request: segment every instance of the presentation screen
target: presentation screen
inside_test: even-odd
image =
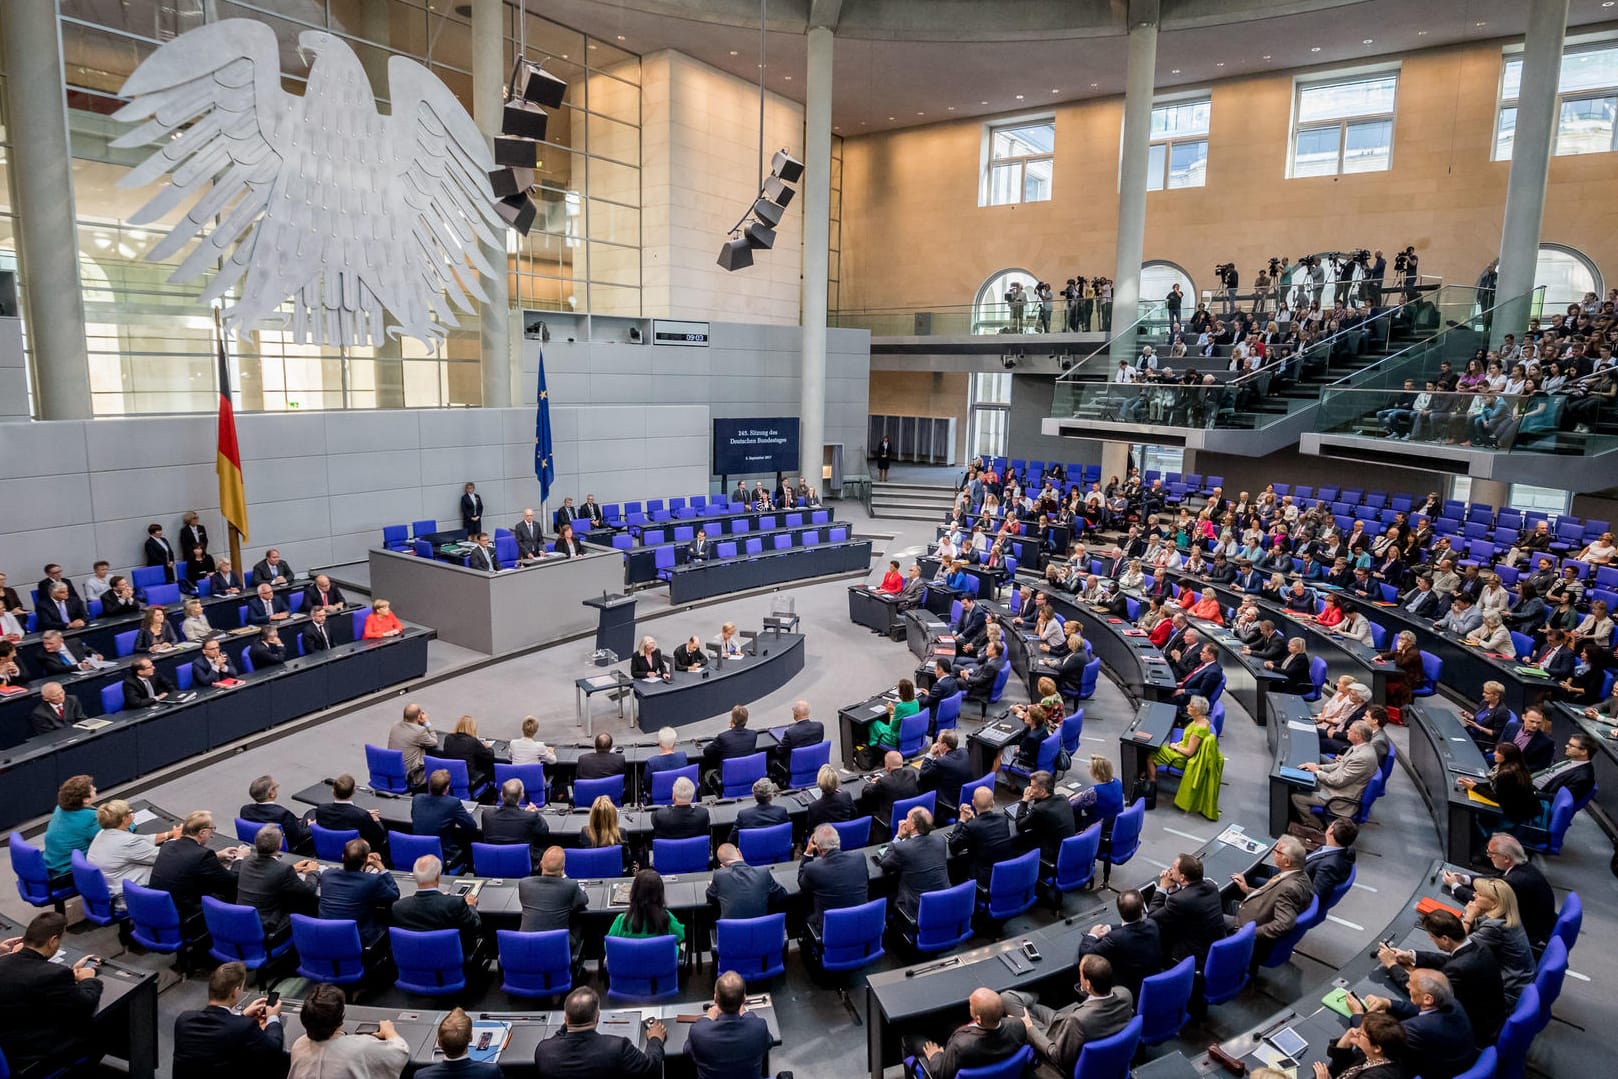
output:
[[[799,466],[799,419],[794,417],[775,418],[722,418],[713,420],[713,473],[717,475],[738,475],[759,473],[796,472]]]

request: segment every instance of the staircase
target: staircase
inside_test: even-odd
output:
[[[873,482],[870,509],[872,518],[919,521],[944,522],[953,504],[956,493],[955,488],[949,486],[891,482]]]

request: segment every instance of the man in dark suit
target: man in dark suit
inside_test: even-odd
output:
[[[950,814],[961,802],[961,787],[973,780],[971,759],[967,749],[959,745],[959,733],[954,729],[945,729],[931,746],[919,769],[919,791],[924,792],[930,790],[937,792],[936,802],[941,814]]]
[[[829,823],[815,828],[806,847],[798,871],[799,891],[809,897],[812,909],[806,921],[810,932],[818,938],[826,911],[860,905],[868,900],[868,873],[861,852],[841,850],[839,834]]]
[[[288,619],[290,615],[286,600],[275,593],[272,587],[266,583],[262,583],[257,586],[255,594],[247,602],[247,622],[253,625],[263,626]]]
[[[889,750],[884,757],[884,772],[875,782],[867,784],[859,797],[859,808],[886,826],[893,804],[898,801],[914,797],[920,793],[918,771],[906,766],[903,757],[895,750]]]
[[[1116,984],[1129,990],[1133,998],[1138,998],[1141,982],[1147,977],[1161,971],[1164,965],[1158,925],[1145,914],[1145,901],[1140,891],[1132,889],[1120,894],[1117,902],[1121,923],[1115,926],[1100,924],[1091,927],[1079,943],[1079,956],[1097,955],[1106,958],[1112,965]]]
[[[473,1033],[473,1021],[462,1008],[456,1007],[446,1014],[438,1026],[437,1044],[444,1058],[441,1062],[419,1069],[415,1074],[416,1079],[501,1079],[503,1073],[498,1063],[490,1061],[473,1061],[468,1055]]]
[[[1496,872],[1511,888],[1516,899],[1524,930],[1536,952],[1542,950],[1555,924],[1557,907],[1555,896],[1542,871],[1530,862],[1528,854],[1516,838],[1508,833],[1500,832],[1491,835],[1486,844],[1486,855]],[[1444,883],[1451,886],[1457,903],[1469,904],[1475,893],[1472,876],[1446,871],[1443,876]]]
[[[47,911],[32,918],[15,950],[0,956],[0,1041],[13,1074],[23,1073],[44,1060],[59,1060],[67,1064],[81,1057],[89,1057],[92,1066],[101,1056],[93,1047],[93,1019],[104,988],[96,967],[87,955],[70,966],[51,962],[61,945],[66,926],[65,915]]]
[[[753,755],[757,750],[757,734],[747,729],[748,711],[745,706],[737,704],[731,710],[729,727],[716,736],[704,747],[702,755],[702,775],[711,790],[718,791],[721,778],[723,761]]]
[[[1544,814],[1548,818],[1550,806],[1559,790],[1567,789],[1576,803],[1590,796],[1596,786],[1593,759],[1597,746],[1593,737],[1581,731],[1571,734],[1564,748],[1564,759],[1537,773],[1533,777],[1536,794],[1545,804]]]
[[[523,560],[541,557],[545,552],[545,541],[542,525],[536,518],[532,508],[525,508],[522,517],[513,527],[512,532],[517,544],[518,557]]]
[[[1015,1053],[1028,1041],[1027,1029],[1022,1022],[1008,1019],[999,993],[987,988],[973,990],[968,1002],[971,1021],[955,1030],[944,1047],[928,1040],[922,1047],[920,1056],[925,1060],[928,1073],[935,1079],[954,1079],[961,1069],[983,1067],[1003,1060]]]
[[[1189,955],[1195,955],[1198,967],[1203,963],[1210,945],[1228,934],[1218,886],[1205,878],[1202,862],[1195,855],[1181,853],[1169,868],[1161,872],[1149,905],[1149,917],[1157,924],[1166,962],[1175,963]]]
[[[894,841],[880,860],[880,866],[884,874],[899,877],[896,904],[901,914],[910,921],[915,921],[921,894],[950,888],[948,868],[948,842],[943,834],[933,832],[933,816],[924,806],[916,806],[899,822]]]
[[[199,656],[192,664],[194,686],[203,688],[210,687],[225,679],[233,679],[238,676],[234,664],[224,652],[218,640],[211,639],[203,643]]]
[[[957,657],[951,666],[958,671],[977,662],[987,640],[987,615],[970,593],[961,597],[961,614],[952,629],[956,640]]]
[[[85,718],[82,707],[77,698],[67,695],[60,683],[48,682],[40,687],[41,700],[30,713],[31,730],[36,735],[71,726]]]
[[[686,557],[688,563],[704,562],[713,557],[713,547],[706,534],[705,530],[699,529],[687,548]]]
[[[288,657],[286,648],[279,636],[277,628],[272,624],[263,627],[259,636],[248,648],[248,657],[255,671],[260,671],[285,663]]]
[[[1066,797],[1058,797],[1053,794],[1054,781],[1050,772],[1039,770],[1032,773],[1021,797],[1021,810],[1015,817],[1018,850],[1039,849],[1041,860],[1055,865],[1061,841],[1076,833],[1076,824],[1071,805]]]
[[[580,755],[576,764],[575,773],[577,779],[602,779],[625,774],[626,770],[624,755],[613,750],[613,739],[610,733],[603,732],[595,736],[593,751]]]
[[[301,642],[303,653],[307,655],[329,650],[333,645],[326,609],[322,607],[315,607],[309,610],[309,621],[301,630]]]
[[[1305,873],[1310,878],[1315,895],[1323,900],[1347,880],[1355,864],[1356,852],[1352,849],[1360,828],[1350,819],[1338,817],[1325,829],[1325,845],[1308,854],[1304,866]]]
[[[460,800],[450,792],[451,780],[449,770],[439,769],[428,775],[428,792],[413,796],[411,808],[412,833],[416,835],[440,837],[445,863],[453,867],[465,864],[468,852],[465,846],[478,832],[477,824]]]
[[[253,855],[241,862],[237,879],[237,903],[256,909],[268,937],[277,937],[290,928],[290,918],[293,913],[312,915],[317,909],[318,862],[306,859],[291,866],[279,860],[283,835],[276,825],[265,824],[253,839]]]
[[[1538,705],[1525,708],[1520,720],[1507,723],[1501,735],[1501,741],[1513,741],[1522,749],[1526,765],[1531,772],[1537,772],[1550,766],[1554,757],[1555,742],[1549,735],[1550,725],[1542,709]]]
[[[290,564],[281,558],[278,549],[271,548],[267,550],[264,558],[253,567],[253,585],[268,584],[278,586],[292,583],[295,576],[293,569]]]
[[[64,576],[61,565],[52,562],[44,567],[45,576],[40,580],[36,589],[39,598],[43,600],[49,596],[54,585],[61,584],[66,586],[69,596],[76,599],[80,598],[76,587],[70,579]]]
[[[501,567],[497,554],[487,533],[477,533],[473,538],[474,547],[467,558],[467,566],[471,569],[491,573],[498,572]]]
[[[1377,959],[1395,986],[1406,988],[1412,968],[1425,968],[1442,972],[1449,981],[1456,1002],[1467,1015],[1476,1043],[1480,1047],[1494,1043],[1505,1016],[1505,992],[1498,963],[1490,948],[1469,938],[1460,919],[1448,910],[1436,909],[1420,917],[1420,924],[1437,950],[1402,950],[1383,945],[1377,950]]]
[[[672,804],[656,808],[652,814],[653,839],[684,839],[709,836],[711,827],[710,816],[706,807],[692,804],[696,791],[695,784],[687,777],[682,776],[674,781],[671,792]]]
[[[123,687],[125,707],[130,710],[144,708],[167,698],[176,691],[173,683],[165,676],[159,673],[151,659],[143,656],[136,658],[122,683]]]
[[[145,565],[149,567],[163,567],[165,574],[165,581],[172,584],[175,580],[175,555],[172,546],[164,536],[162,526],[153,522],[147,528],[148,535],[144,545]]]
[[[990,640],[983,649],[982,662],[977,666],[970,668],[960,686],[966,693],[966,699],[987,701],[993,691],[993,687],[1002,669],[1006,663],[1003,644]]]
[[[992,788],[980,787],[974,792],[972,805],[960,807],[960,818],[947,840],[950,854],[964,855],[968,858],[971,874],[981,887],[987,887],[995,864],[1014,857],[1010,820],[1004,812],[996,812]]]
[[[536,932],[568,929],[572,935],[573,951],[577,956],[581,938],[573,921],[588,908],[588,899],[578,883],[565,875],[565,853],[560,846],[551,846],[543,853],[539,875],[527,877],[517,884],[522,913],[520,932]]]
[[[789,782],[792,750],[819,744],[824,740],[824,730],[820,721],[810,718],[810,706],[806,700],[797,700],[791,708],[792,721],[781,733],[777,746],[770,751],[772,768],[779,782],[784,785]]]
[[[730,837],[732,843],[738,843],[741,830],[764,828],[790,823],[790,813],[785,807],[775,804],[773,800],[777,792],[774,782],[767,778],[760,778],[753,783],[751,790],[756,804],[739,809]]]
[[[1182,708],[1194,697],[1200,696],[1208,699],[1224,680],[1224,674],[1217,660],[1217,647],[1210,642],[1201,646],[1200,661],[1180,678],[1177,690],[1171,695],[1170,700]]]
[[[585,502],[580,508],[581,516],[588,518],[593,528],[605,522],[600,505],[596,503],[593,494],[587,494]]]
[[[936,731],[938,706],[941,701],[954,696],[961,688],[953,672],[948,658],[936,658],[934,665],[934,684],[917,698],[920,709],[930,712],[929,731]]]
[[[453,896],[439,890],[443,864],[435,855],[423,855],[413,863],[412,872],[416,885],[415,893],[395,901],[392,910],[392,923],[394,927],[420,932],[455,928],[461,933],[463,954],[469,965],[477,962],[478,937],[481,921],[476,910],[477,895]]]
[[[325,869],[320,878],[318,911],[321,919],[352,920],[357,924],[362,942],[367,948],[383,938],[387,931],[378,914],[401,898],[397,882],[387,870],[380,854],[372,850],[365,839],[352,839],[344,846],[341,867]]]
[[[202,896],[208,895],[225,902],[235,902],[237,884],[236,875],[225,864],[247,854],[250,848],[234,847],[216,852],[206,845],[215,830],[213,815],[207,811],[197,811],[188,815],[182,824],[180,838],[162,844],[150,875],[150,887],[170,893],[182,922],[200,916]]]
[[[318,608],[327,608],[339,610],[345,606],[345,598],[340,589],[326,574],[319,574],[304,588],[304,610],[311,613]]]
[[[1286,640],[1277,630],[1274,622],[1267,619],[1260,622],[1258,638],[1242,650],[1246,654],[1250,654],[1261,660],[1279,662],[1285,657],[1287,648]]]
[[[568,524],[580,519],[586,515],[579,508],[574,507],[574,501],[572,497],[565,497],[561,508],[554,513],[553,520],[555,527],[559,528],[564,524]]]
[[[175,1019],[172,1067],[173,1079],[209,1079],[226,1073],[246,1079],[274,1079],[287,1074],[288,1058],[284,1043],[280,1002],[270,1007],[266,998],[257,998],[237,1012],[235,1008],[242,997],[248,975],[244,966],[236,961],[219,965],[209,977],[206,1005],[202,1009],[183,1012]]]
[[[602,1035],[597,1029],[601,1002],[595,989],[580,987],[569,993],[564,1005],[565,1028],[561,1032],[540,1042],[536,1048],[534,1062],[542,1076],[565,1076],[569,1079],[657,1079],[662,1075],[666,1029],[662,1020],[654,1020],[645,1028],[646,1048],[644,1052],[627,1039],[616,1035]]]
[[[1545,631],[1545,646],[1532,663],[1544,670],[1558,682],[1572,678],[1577,662],[1576,650],[1568,646],[1565,631],[1555,628],[1550,628]]]
[[[469,536],[481,531],[481,519],[483,512],[483,501],[477,493],[473,482],[466,482],[460,501],[460,511],[463,528]]]
[[[532,803],[525,803],[525,790],[521,779],[511,778],[502,783],[499,791],[500,805],[483,809],[481,815],[483,842],[491,844],[525,844],[529,847],[532,872],[539,872],[543,854],[549,840],[550,833],[548,825]]]
[[[703,647],[697,635],[693,635],[674,649],[672,662],[674,669],[689,672],[699,671],[709,664]]]
[[[1405,1036],[1405,1075],[1416,1075],[1416,1066],[1424,1079],[1454,1079],[1471,1065],[1477,1054],[1474,1036],[1467,1015],[1455,1001],[1449,981],[1443,973],[1425,968],[1417,968],[1409,972],[1407,982],[1408,1002],[1370,994],[1364,1000],[1366,1010],[1387,1012],[1400,1020]],[[1346,1001],[1349,1010],[1357,1015],[1362,1012],[1352,997]]]
[[[1432,589],[1432,577],[1425,573],[1417,576],[1415,586],[1400,599],[1400,604],[1403,609],[1414,617],[1430,620],[1440,617],[1442,608],[1441,597]]]
[[[249,789],[250,803],[242,805],[237,814],[241,819],[260,824],[273,824],[281,829],[291,850],[307,850],[309,841],[308,827],[303,819],[278,803],[279,787],[273,776],[263,775],[250,782]]]
[[[36,610],[37,622],[39,630],[64,630],[81,628],[89,622],[88,612],[83,602],[71,592],[70,585],[59,582],[52,585],[48,593],[42,591],[40,601]]]
[[[713,1003],[688,1029],[688,1053],[696,1065],[698,1076],[710,1079],[762,1075],[773,1040],[765,1020],[745,1009],[746,987],[743,977],[733,971],[726,971],[716,978]]]
[[[770,913],[772,907],[784,903],[787,894],[768,867],[748,865],[735,845],[727,843],[721,845],[718,851],[719,868],[714,871],[705,894],[709,903],[717,906],[719,919],[746,919],[762,917]]]

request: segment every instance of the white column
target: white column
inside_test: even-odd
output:
[[[804,213],[801,362],[800,445],[801,472],[812,486],[822,490],[826,380],[826,346],[831,148],[831,114],[834,34],[831,29],[819,25],[807,31],[806,143],[803,191]],[[845,455],[856,452],[853,447],[845,447]]]
[[[1491,321],[1493,344],[1498,347],[1507,331],[1520,336],[1528,321],[1529,303],[1515,299],[1533,288],[1550,160],[1556,129],[1556,97],[1570,0],[1528,0],[1528,21],[1499,256],[1500,261],[1496,300],[1505,304]]]
[[[1506,507],[1509,503],[1509,485],[1502,481],[1473,478],[1470,485],[1469,502],[1473,504],[1485,504],[1493,506],[1497,509]]]
[[[499,247],[485,247],[484,253],[497,272],[494,278],[483,282],[489,298],[480,311],[480,363],[482,379],[482,403],[484,407],[509,407],[512,403],[512,369],[509,336],[509,289],[508,264],[503,230]],[[473,116],[480,130],[490,141],[500,131],[504,87],[509,76],[504,49],[505,0],[472,0]]]
[[[1112,328],[1116,334],[1138,318],[1140,272],[1143,259],[1151,121],[1158,26],[1156,4],[1132,4],[1128,34],[1119,195],[1113,298]],[[1135,354],[1135,335],[1129,332],[1114,339],[1110,351],[1113,358]]]
[[[26,3],[0,3],[4,48],[16,238],[26,308],[39,418],[53,420],[87,419],[92,416],[66,101],[57,0],[32,0]]]
[[[1104,488],[1114,474],[1122,480],[1127,479],[1130,460],[1130,443],[1112,441],[1102,442],[1101,461],[1101,483]]]

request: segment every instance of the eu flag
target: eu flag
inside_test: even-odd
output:
[[[542,350],[539,359],[537,377],[537,398],[534,460],[535,474],[541,488],[541,503],[547,501],[555,473],[553,455],[550,410]]]

